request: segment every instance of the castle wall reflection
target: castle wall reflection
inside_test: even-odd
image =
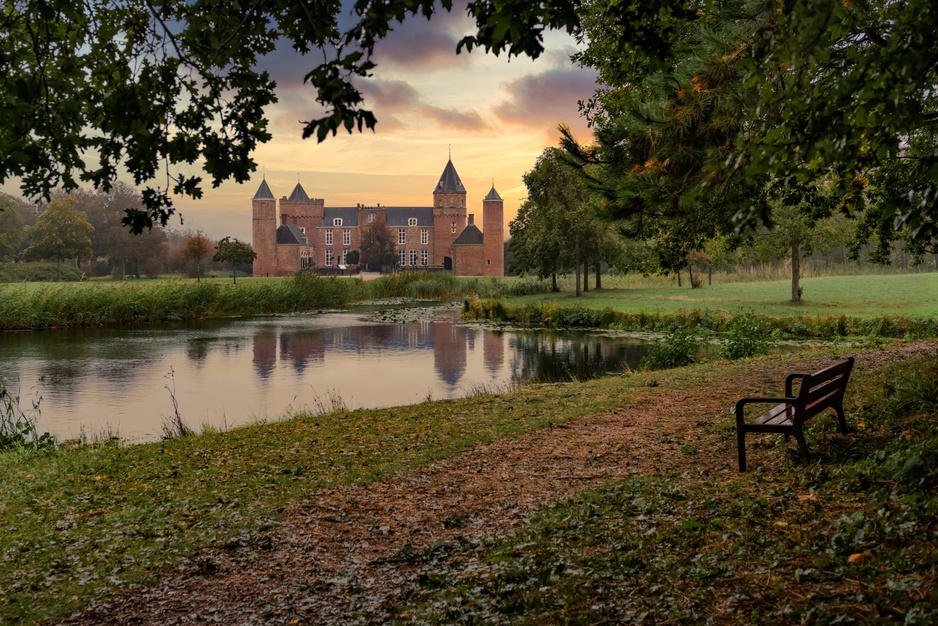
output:
[[[112,432],[132,441],[155,440],[172,405],[166,386],[174,383],[181,413],[190,425],[228,427],[261,419],[275,419],[291,411],[314,410],[340,403],[349,409],[406,405],[426,400],[460,397],[481,388],[503,389],[512,381],[549,381],[582,379],[635,366],[649,348],[639,341],[575,334],[495,331],[457,324],[452,317],[406,324],[377,323],[353,312],[320,315],[228,321],[136,329],[88,329],[0,334],[0,366],[7,380],[17,381],[24,399],[41,396],[40,428],[64,438]]]

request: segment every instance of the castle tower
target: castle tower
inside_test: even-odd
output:
[[[446,260],[449,259],[451,265],[453,255],[452,248],[452,241],[460,234],[467,224],[467,214],[466,191],[450,158],[433,192],[434,248],[432,266],[447,266]]]
[[[483,269],[485,276],[505,276],[504,249],[504,223],[503,219],[504,213],[503,200],[496,191],[493,184],[492,188],[483,200],[483,227],[484,243],[483,247],[485,262]]]
[[[300,183],[298,182],[290,196],[282,198],[280,202],[281,224],[296,224],[314,246],[316,242],[316,230],[321,224],[324,214],[324,199],[309,197]]]
[[[257,256],[253,264],[253,277],[277,276],[276,248],[276,233],[278,225],[276,201],[264,178],[252,200],[253,212],[252,246]]]

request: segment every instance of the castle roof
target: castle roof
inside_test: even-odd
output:
[[[409,218],[417,218],[417,226],[431,227],[434,225],[433,216],[433,207],[383,207],[386,215],[386,222],[388,226],[409,226]]]
[[[493,185],[489,193],[485,196],[484,200],[490,201],[492,200],[501,201],[502,199],[498,193],[495,189]]]
[[[276,244],[299,244],[308,245],[309,241],[297,225],[293,224],[286,224],[279,226],[276,232]]]
[[[453,245],[481,245],[484,241],[482,233],[475,224],[468,224],[459,236],[453,241]]]
[[[324,207],[323,220],[320,226],[329,227],[334,226],[334,219],[341,218],[343,227],[358,226],[358,207]]]
[[[299,182],[298,182],[296,186],[289,197],[289,200],[297,200],[308,201],[309,197]]]
[[[263,179],[253,199],[275,199],[269,187],[266,182],[266,179]]]
[[[434,192],[464,192],[466,191],[450,158],[447,163],[438,183]]]

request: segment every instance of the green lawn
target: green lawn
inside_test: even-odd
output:
[[[630,280],[631,287],[618,287],[616,279],[606,279],[603,284],[611,286],[598,291],[592,290],[576,298],[567,280],[559,293],[505,298],[505,302],[513,305],[530,304],[546,299],[553,299],[561,306],[579,305],[596,310],[607,308],[635,313],[672,313],[684,310],[719,310],[734,313],[741,309],[750,309],[759,314],[770,316],[811,315],[846,315],[860,317],[900,316],[905,317],[933,317],[938,315],[938,273],[840,276],[807,278],[802,281],[803,303],[790,303],[790,281],[722,283],[693,289],[688,287],[662,286],[660,279]]]

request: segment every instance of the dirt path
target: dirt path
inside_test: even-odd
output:
[[[416,569],[407,555],[445,542],[468,541],[511,534],[534,512],[559,499],[635,473],[644,475],[675,470],[674,459],[680,459],[682,470],[733,475],[736,469],[736,447],[707,427],[732,418],[727,411],[738,398],[778,383],[792,367],[790,359],[721,383],[708,395],[681,389],[650,389],[610,412],[585,417],[559,427],[485,445],[384,482],[319,492],[285,512],[280,526],[243,545],[204,551],[191,564],[167,576],[158,587],[131,590],[129,594],[111,603],[94,606],[66,621],[71,624],[165,624],[214,622],[229,624],[321,624],[378,623],[389,619],[388,607],[402,590],[415,585]],[[862,355],[856,369],[863,370],[922,351],[938,355],[938,344],[921,344]],[[822,367],[832,360],[812,358],[799,363],[806,372]],[[671,454],[687,444],[699,448],[697,455]],[[759,449],[750,449],[750,463],[760,464]]]

